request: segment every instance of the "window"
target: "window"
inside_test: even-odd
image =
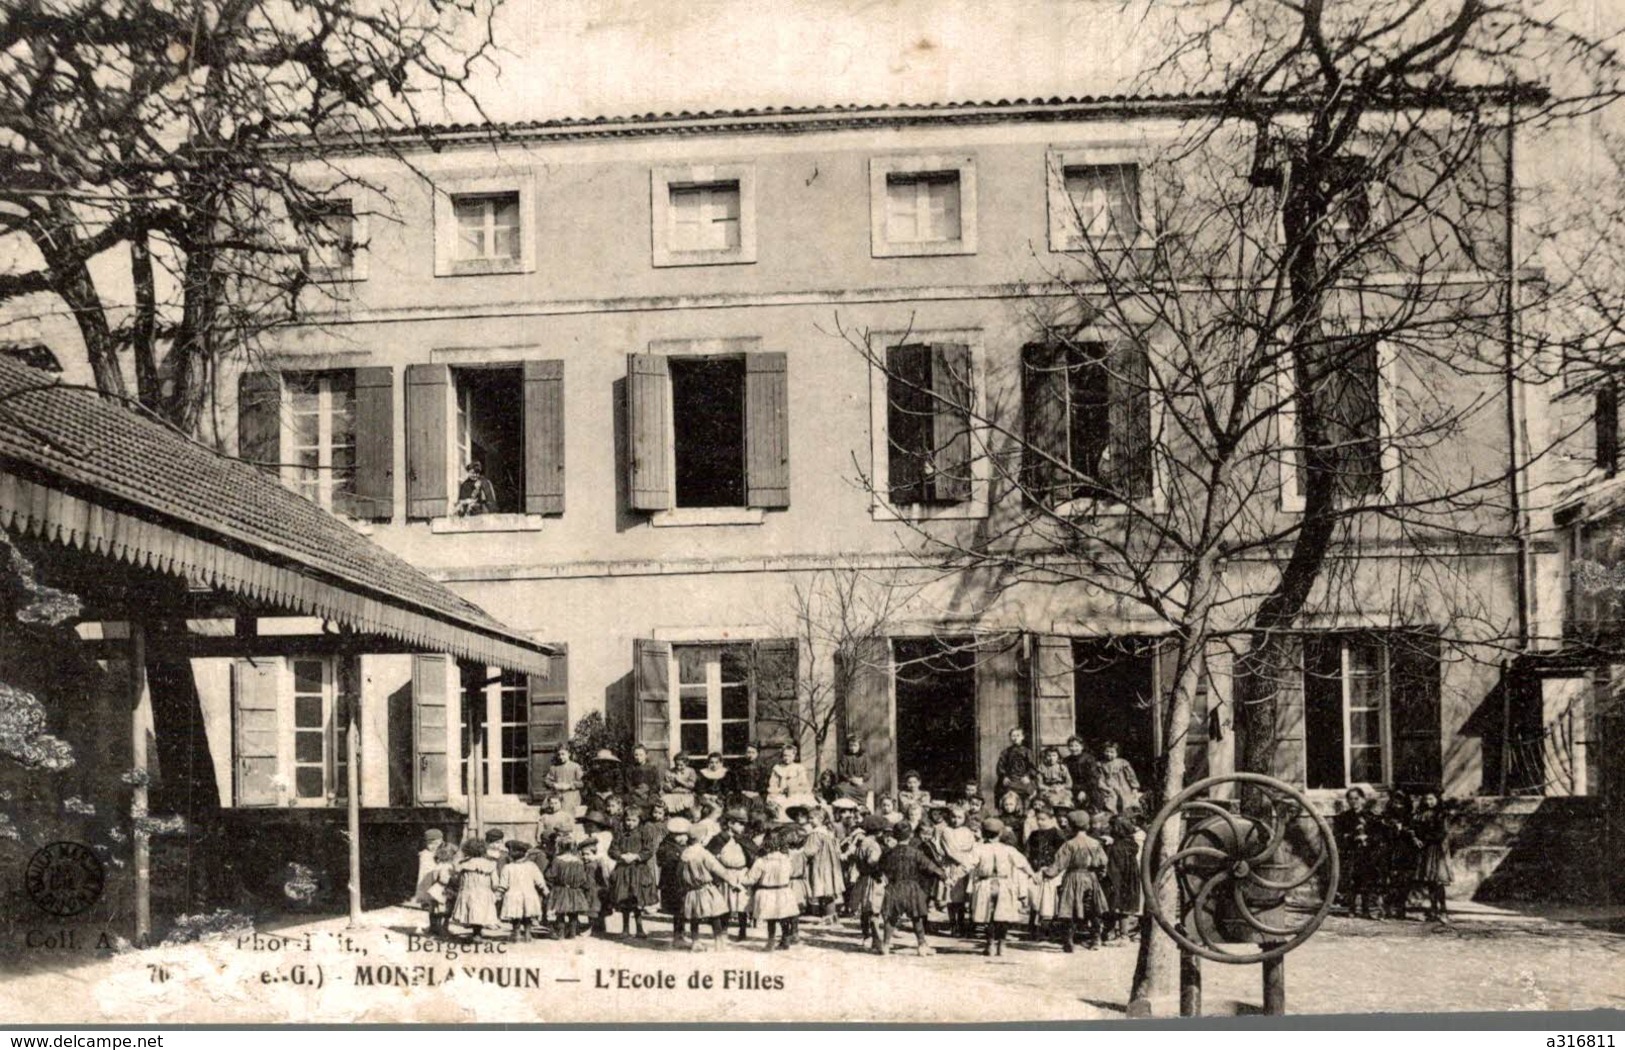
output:
[[[1321,419],[1325,433],[1322,447],[1312,450],[1305,446],[1298,423],[1298,402],[1283,394],[1280,418],[1284,455],[1283,507],[1301,512],[1312,460],[1318,459],[1340,502],[1351,503],[1377,498],[1395,498],[1398,475],[1397,452],[1388,438],[1392,431],[1393,408],[1392,357],[1384,344],[1375,338],[1359,335],[1326,337],[1312,366],[1310,397]],[[1282,391],[1291,390],[1292,378],[1283,362]]]
[[[484,174],[457,175],[436,181],[434,203],[436,276],[489,275],[533,272],[536,267],[534,181],[530,173],[501,171]]]
[[[1155,224],[1151,181],[1144,163],[1145,147],[1103,146],[1051,149],[1046,156],[1050,251],[1058,252],[1149,247]]]
[[[530,692],[528,675],[498,668],[464,664],[461,668],[463,691],[461,735],[462,745],[462,782],[464,794],[474,794],[474,771],[478,769],[478,792],[483,795],[528,796],[530,792]]]
[[[1608,375],[1600,379],[1596,390],[1594,411],[1595,465],[1610,476],[1616,473],[1619,467],[1620,445],[1619,381],[1616,376]]]
[[[452,369],[455,403],[454,476],[458,478],[457,500],[452,513],[468,516],[499,513],[518,513],[523,510],[524,472],[522,375],[517,367],[478,367]],[[472,468],[476,463],[488,489],[472,477]]]
[[[519,198],[518,193],[455,195],[451,201],[457,224],[455,258],[459,263],[480,262],[513,263],[520,258]]]
[[[1390,777],[1387,651],[1378,638],[1370,635],[1309,636],[1305,648],[1305,746],[1307,787],[1340,789],[1352,784],[1388,784]]]
[[[954,518],[978,518],[987,515],[991,465],[987,454],[988,428],[983,413],[984,370],[980,333],[974,330],[871,332],[872,361],[871,369],[872,513],[879,520]]]
[[[756,239],[754,217],[754,169],[752,165],[728,164],[654,168],[651,175],[653,265],[657,267],[747,263],[756,261]]]
[[[317,208],[308,232],[310,244],[305,256],[307,273],[314,281],[341,281],[366,279],[366,255],[363,245],[366,238],[366,216],[356,214],[354,202],[347,199],[336,199],[324,202]]]
[[[1381,227],[1391,221],[1382,184],[1368,156],[1350,155],[1330,159],[1320,166],[1319,195],[1326,211],[1320,228],[1315,232],[1328,259],[1353,246],[1355,255],[1363,255],[1366,249],[1380,249]],[[1305,164],[1289,160],[1280,167],[1283,174],[1280,200],[1283,207],[1295,178],[1302,178]],[[1284,210],[1278,208],[1276,242],[1284,245],[1287,239]],[[1360,260],[1354,259],[1347,262],[1358,264]]]
[[[354,508],[356,435],[355,398],[355,372],[344,370],[328,372],[288,373],[285,378],[290,427],[285,438],[289,446],[284,460],[284,477],[301,495],[336,513],[351,514]]]
[[[743,757],[745,747],[751,742],[754,710],[751,677],[751,654],[749,646],[683,645],[672,647],[677,667],[678,701],[673,745],[701,764],[710,752],[720,752],[729,761]]]
[[[871,247],[874,257],[925,255],[973,254],[976,250],[976,185],[973,159],[965,156],[921,156],[897,158],[876,158],[871,161]]]
[[[1031,344],[1023,348],[1023,391],[1024,437],[1022,483],[1028,499],[1056,509],[1075,499],[1121,503],[1152,497],[1155,471],[1148,354],[1136,343],[1070,342]]]
[[[333,691],[330,665],[324,660],[296,660],[292,661],[293,697],[293,775],[294,797],[299,800],[324,800],[328,797],[329,755],[329,740],[333,709]]]
[[[656,512],[652,525],[726,525],[761,523],[764,510],[789,506],[788,378],[784,353],[741,352],[630,355],[627,375],[629,487],[631,509]],[[683,349],[737,350],[755,340],[711,340],[680,343]]]

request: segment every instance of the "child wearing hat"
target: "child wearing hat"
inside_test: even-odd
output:
[[[548,894],[542,867],[546,862],[546,854],[538,847],[530,847],[522,842],[510,843],[510,861],[499,874],[498,882],[501,893],[500,918],[512,928],[514,941],[530,941],[532,934],[532,924],[544,918],[543,898]]]
[[[470,929],[470,936],[478,936],[486,927],[496,927],[502,925],[496,904],[495,885],[499,866],[488,854],[486,843],[482,839],[470,838],[463,843],[463,858],[457,865],[458,893],[450,921]]]
[[[904,823],[891,829],[897,843],[882,856],[877,868],[885,883],[884,911],[880,950],[881,955],[890,954],[893,930],[899,927],[912,927],[916,937],[918,956],[933,954],[927,942],[925,925],[929,906],[929,888],[933,880],[943,878],[943,870],[929,858],[920,847],[912,830]]]
[[[1008,926],[1025,918],[1028,906],[1024,890],[1034,875],[1030,864],[1016,847],[1002,840],[1007,828],[1001,818],[991,817],[983,821],[981,829],[982,840],[975,848],[970,869],[970,921],[986,924],[985,956],[1001,956]]]
[[[762,853],[757,856],[741,880],[741,884],[750,888],[750,910],[752,918],[766,923],[768,951],[790,948],[801,909],[792,884],[790,828],[782,827],[770,830],[764,838]]]
[[[696,841],[687,845],[679,856],[678,876],[685,893],[680,916],[689,923],[693,951],[704,950],[699,938],[699,928],[702,921],[711,925],[713,949],[722,949],[722,934],[729,912],[727,888],[737,886],[738,876],[723,865],[705,844]]]
[[[724,891],[727,902],[727,916],[730,923],[737,923],[738,931],[736,940],[745,941],[750,920],[750,893],[736,881],[747,872],[756,857],[756,849],[747,836],[748,813],[743,807],[733,807],[726,812],[721,830],[704,843],[706,847],[736,879]]]
[[[885,851],[881,836],[887,833],[891,826],[884,818],[876,813],[864,819],[860,831],[851,844],[851,855],[854,861],[855,875],[849,900],[850,908],[860,917],[860,929],[864,943],[879,950],[881,942],[877,919],[882,916],[885,889],[879,866]]]
[[[546,870],[545,878],[551,889],[551,904],[554,917],[556,936],[571,939],[576,937],[582,925],[590,921],[597,911],[598,906],[592,895],[592,878],[573,838],[563,837],[558,840],[556,854]]]
[[[457,881],[456,866],[459,856],[458,847],[450,843],[442,842],[435,855],[435,866],[431,875],[432,881],[427,891],[429,914],[429,934],[444,936],[449,934],[448,925],[455,905]]]
[[[811,902],[816,914],[821,914],[827,924],[837,920],[837,905],[846,890],[838,842],[834,831],[830,825],[830,811],[820,807],[811,811],[805,848],[807,859],[807,879]]]
[[[424,832],[424,846],[418,853],[417,875],[412,903],[426,910],[430,909],[432,902],[428,891],[434,883],[438,864],[437,855],[444,842],[444,834],[439,828],[430,828]]]
[[[661,911],[671,917],[673,925],[673,946],[679,946],[683,940],[683,925],[682,908],[686,891],[681,883],[680,868],[681,854],[689,845],[691,825],[689,819],[681,815],[672,817],[667,821],[664,836],[657,847],[655,861],[658,871],[658,892]]]
[[[1068,819],[1074,830],[1073,836],[1062,845],[1054,860],[1043,871],[1047,877],[1062,877],[1056,901],[1056,920],[1061,924],[1063,952],[1073,953],[1079,922],[1086,924],[1090,932],[1088,947],[1092,950],[1099,947],[1102,929],[1102,919],[1110,908],[1100,881],[1109,863],[1100,842],[1089,834],[1091,816],[1082,810],[1069,813]]]

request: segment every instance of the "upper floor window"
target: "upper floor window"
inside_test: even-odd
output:
[[[1325,338],[1313,369],[1313,387],[1307,392],[1326,432],[1317,456],[1331,479],[1340,502],[1356,502],[1394,496],[1399,472],[1391,436],[1393,425],[1392,357],[1385,344],[1374,337],[1355,335]],[[1301,512],[1309,479],[1309,450],[1304,447],[1297,421],[1298,403],[1286,393],[1293,388],[1289,369],[1283,368],[1281,423],[1283,454],[1283,506]]]
[[[991,464],[986,454],[988,430],[983,413],[984,383],[980,333],[971,330],[943,331],[871,332],[871,417],[873,514],[882,519],[973,518],[987,515]]]
[[[976,186],[974,160],[964,156],[918,156],[871,159],[871,249],[875,257],[922,255],[973,254],[976,250]]]
[[[1145,245],[1154,228],[1150,181],[1136,151],[1122,148],[1097,147],[1050,150],[1046,156],[1049,206],[1049,239],[1051,251],[1106,250]]]
[[[366,279],[367,257],[363,246],[366,239],[366,215],[358,214],[351,199],[331,199],[318,206],[308,233],[309,246],[305,255],[307,273],[314,281],[350,281]]]
[[[1596,387],[1593,417],[1596,467],[1611,476],[1618,471],[1620,456],[1620,435],[1619,376],[1608,373],[1600,378]]]
[[[337,370],[329,372],[290,373],[286,377],[290,426],[287,438],[289,454],[283,468],[284,475],[302,495],[326,508],[344,514],[352,514],[355,488],[355,371]]]
[[[1114,343],[1069,341],[1031,344],[1023,348],[1023,448],[1022,485],[1029,498],[1055,509],[1077,499],[1122,503],[1145,499],[1153,495],[1155,466],[1149,358],[1144,347],[1126,340]]]
[[[534,272],[536,252],[535,239],[534,179],[528,172],[450,176],[437,180],[434,192],[435,208],[435,275],[442,276]]]
[[[240,376],[237,418],[239,456],[330,511],[359,519],[390,519],[394,504],[393,369],[384,367],[314,371],[252,372]]]
[[[754,167],[746,164],[668,166],[652,170],[651,178],[653,264],[658,267],[755,262],[756,256]]]

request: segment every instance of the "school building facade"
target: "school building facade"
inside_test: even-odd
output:
[[[414,158],[429,180],[374,155],[327,159],[387,192],[336,189],[334,219],[360,246],[318,253],[324,292],[305,325],[289,328],[238,385],[237,452],[355,523],[355,528],[558,653],[545,680],[431,655],[193,663],[223,810],[296,816],[335,804],[329,716],[341,681],[353,672],[361,700],[363,814],[377,820],[467,820],[529,833],[547,763],[578,720],[596,710],[663,764],[672,753],[740,755],[748,741],[786,738],[772,712],[798,691],[797,598],[822,575],[855,573],[906,595],[880,630],[842,655],[857,662],[822,760],[849,734],[863,738],[882,790],[913,768],[939,793],[974,779],[988,789],[1009,729],[1021,726],[1040,744],[1116,739],[1147,781],[1160,751],[1167,652],[1152,618],[1090,587],[990,587],[974,572],[947,579],[922,567],[920,534],[969,537],[1008,499],[973,455],[964,474],[924,472],[905,454],[922,426],[885,374],[968,375],[980,404],[1033,414],[1020,378],[1035,297],[1058,296],[1082,204],[1149,228],[1157,212],[1143,171],[1201,101],[1115,99],[686,115],[514,125],[496,143],[478,130],[449,129]],[[1507,784],[1501,736],[1512,669],[1487,652],[1470,659],[1396,643],[1449,621],[1448,595],[1419,593],[1400,623],[1383,607],[1336,607],[1305,626],[1302,681],[1290,683],[1276,772],[1330,800],[1348,783],[1437,784],[1500,821]],[[1519,616],[1561,622],[1561,588],[1540,587],[1558,571],[1537,519],[1490,515],[1449,553],[1459,585],[1505,627]],[[1235,768],[1229,659],[1215,652],[1185,741],[1194,774]],[[1515,398],[1512,412],[1476,412],[1450,455],[1501,470],[1539,397],[1489,380],[1471,396]],[[280,711],[279,775],[250,779],[234,730],[247,707]],[[1408,567],[1404,539],[1384,535],[1361,577],[1375,596]],[[491,514],[457,515],[464,464],[480,460],[496,498]],[[1110,412],[1107,439],[1123,464],[1137,463],[1138,404]],[[1512,852],[1501,832],[1484,839],[1463,890],[1492,873]],[[1382,392],[1398,380],[1389,361],[1369,376]],[[1294,513],[1280,492],[1271,513]]]

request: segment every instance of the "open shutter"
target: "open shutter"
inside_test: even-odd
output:
[[[235,773],[234,801],[237,806],[270,806],[279,803],[278,780],[278,715],[280,659],[264,658],[257,660],[237,660],[233,666]]]
[[[1390,723],[1394,750],[1392,773],[1394,785],[1417,789],[1437,789],[1442,780],[1441,684],[1441,640],[1437,631],[1408,631],[1391,636],[1389,645]]]
[[[790,505],[787,368],[786,355],[778,351],[746,354],[746,402],[745,435],[747,506],[782,509]]]
[[[925,502],[928,497],[926,478],[934,431],[931,391],[932,386],[931,347],[921,344],[888,347],[886,354],[888,417],[888,485],[890,502],[898,506]]]
[[[448,799],[448,712],[447,683],[449,658],[444,655],[415,655],[413,665],[413,690],[415,769],[414,789],[416,804],[444,804]]]
[[[445,517],[449,509],[449,482],[447,476],[448,444],[448,414],[450,390],[450,369],[444,365],[408,365],[405,375],[407,450],[407,515],[410,520]]]
[[[656,511],[671,509],[671,469],[669,436],[671,427],[670,384],[666,358],[660,355],[627,355],[627,396],[629,495],[631,509],[643,511]]]
[[[1304,648],[1302,638],[1294,637],[1282,641],[1285,657],[1285,664],[1276,688],[1274,743],[1271,755],[1270,774],[1295,786],[1304,786],[1306,773],[1305,736]]]
[[[804,742],[801,738],[802,720],[798,687],[798,649],[795,639],[768,639],[755,642],[753,664],[756,704],[754,714],[753,737],[771,749],[793,741],[799,748]]]
[[[1068,378],[1065,347],[1058,344],[1029,344],[1022,349],[1023,442],[1021,483],[1029,500],[1047,505],[1057,505],[1071,498],[1068,416]]]
[[[279,376],[272,372],[246,372],[239,377],[237,416],[239,458],[274,476],[280,472],[280,416],[281,386]]]
[[[980,646],[975,666],[976,722],[979,745],[979,778],[985,799],[996,799],[994,792],[998,757],[1007,745],[1010,730],[1017,728],[1030,729],[1023,720],[1020,651],[1013,638],[994,638]]]
[[[386,521],[393,517],[394,496],[393,453],[394,416],[393,401],[394,369],[387,367],[370,367],[355,369],[355,468],[353,514],[361,519]]]
[[[838,697],[846,736],[860,739],[869,761],[869,789],[878,797],[896,790],[895,753],[891,706],[892,655],[889,641],[884,638],[865,638],[855,640],[836,653],[836,660],[842,664],[836,680],[844,686],[844,695]]]
[[[558,748],[568,740],[568,653],[565,644],[556,644],[557,652],[549,658],[549,670],[547,676],[531,675],[528,680],[529,708],[528,742],[529,752],[529,781],[532,800],[539,802],[545,792],[544,781]]]
[[[1111,464],[1105,473],[1108,482],[1121,497],[1132,500],[1144,499],[1152,495],[1153,461],[1149,362],[1145,347],[1136,341],[1125,341],[1114,344],[1109,355],[1109,402]]]
[[[1031,640],[1032,667],[1029,680],[1033,698],[1034,714],[1033,719],[1035,743],[1039,748],[1063,746],[1076,729],[1075,680],[1071,638],[1062,636],[1034,636]]]
[[[646,748],[652,759],[664,763],[669,750],[670,716],[670,673],[671,645],[666,642],[640,638],[634,642],[634,659],[636,742]]]
[[[938,502],[964,502],[971,497],[971,418],[972,400],[970,347],[963,344],[939,344],[932,347],[932,422],[931,495]]]
[[[530,514],[559,515],[564,513],[565,460],[563,383],[564,363],[560,360],[528,360],[523,363],[524,459],[525,511]]]
[[[1163,772],[1162,756],[1168,754],[1168,744],[1183,746],[1186,756],[1185,784],[1189,784],[1207,775],[1208,712],[1209,708],[1207,674],[1205,666],[1198,675],[1188,720],[1184,725],[1169,725],[1168,714],[1174,699],[1173,691],[1177,684],[1179,645],[1177,638],[1167,637],[1158,645],[1155,720],[1157,768],[1152,771],[1156,783],[1160,783]],[[1164,737],[1169,732],[1174,736],[1170,741]]]

